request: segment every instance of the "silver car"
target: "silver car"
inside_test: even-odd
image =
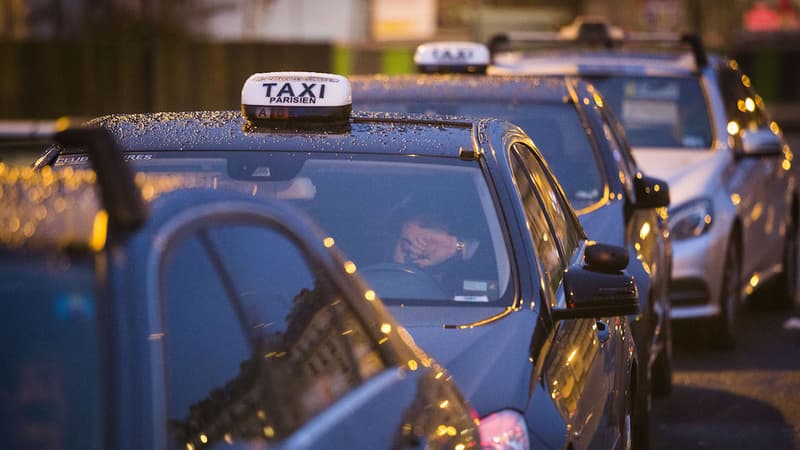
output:
[[[576,25],[559,33],[506,34],[493,38],[493,64],[489,69],[491,74],[577,74],[593,82],[615,110],[624,126],[638,163],[645,171],[668,181],[672,200],[669,223],[674,258],[670,298],[672,319],[708,318],[713,324],[710,336],[718,346],[731,347],[735,344],[737,311],[749,294],[766,283],[774,287],[775,300],[786,307],[794,304],[797,284],[798,212],[797,168],[793,165],[792,154],[777,124],[771,120],[761,99],[735,61],[706,54],[698,37],[686,35],[625,34],[614,28],[597,23]],[[650,45],[688,45],[690,51],[655,52]],[[542,52],[542,45],[560,47],[556,52]]]

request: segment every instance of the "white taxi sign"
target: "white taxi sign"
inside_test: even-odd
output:
[[[453,42],[438,42],[421,44],[415,51],[414,62],[421,71],[426,72],[484,72],[490,61],[490,51],[484,44],[472,42],[451,41]]]
[[[351,86],[347,78],[339,75],[313,72],[270,72],[253,74],[245,81],[242,91],[242,112],[248,120],[281,120],[301,118],[319,118],[340,119],[349,117],[352,106]]]

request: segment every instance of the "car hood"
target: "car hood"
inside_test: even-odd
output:
[[[456,306],[449,307],[407,306],[403,307],[388,305],[393,315],[409,332],[417,344],[440,364],[445,367],[458,385],[464,395],[481,416],[502,409],[513,408],[523,412],[527,407],[531,388],[533,368],[529,356],[529,348],[537,314],[529,310],[510,312],[499,318],[494,316],[507,312],[507,308],[499,308]],[[463,327],[445,328],[445,325],[463,325]],[[481,326],[476,323],[494,317]]]
[[[652,148],[636,148],[633,152],[638,165],[646,175],[661,178],[669,184],[671,202],[671,206],[678,205],[698,195],[698,193],[707,192],[707,186],[710,181],[720,169],[725,152],[721,150],[700,150]]]

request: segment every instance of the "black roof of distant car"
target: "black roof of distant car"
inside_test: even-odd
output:
[[[384,75],[354,76],[350,78],[353,91],[354,108],[358,108],[358,104],[361,99],[377,100],[408,99],[409,92],[427,99],[436,98],[454,99],[467,98],[471,100],[490,99],[504,101],[522,101],[531,100],[560,102],[570,96],[563,76],[542,77],[524,76],[505,76],[501,77],[469,74],[417,74],[415,75]]]
[[[472,131],[478,120],[454,116],[437,116],[379,113],[354,113],[347,126],[335,126],[310,129],[277,130],[264,127],[258,128],[249,127],[239,111],[208,111],[204,112],[186,112],[108,115],[93,120],[88,124],[101,126],[109,130],[127,151],[188,150],[241,150],[321,152],[380,153],[384,154],[407,153],[440,156],[458,157],[460,147],[472,148]]]

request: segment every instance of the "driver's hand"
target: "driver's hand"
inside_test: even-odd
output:
[[[457,252],[458,244],[457,238],[443,230],[432,228],[426,228],[413,221],[404,225],[401,231],[400,239],[396,246],[394,254],[394,261],[398,263],[409,264],[424,268],[438,265],[454,256]]]

